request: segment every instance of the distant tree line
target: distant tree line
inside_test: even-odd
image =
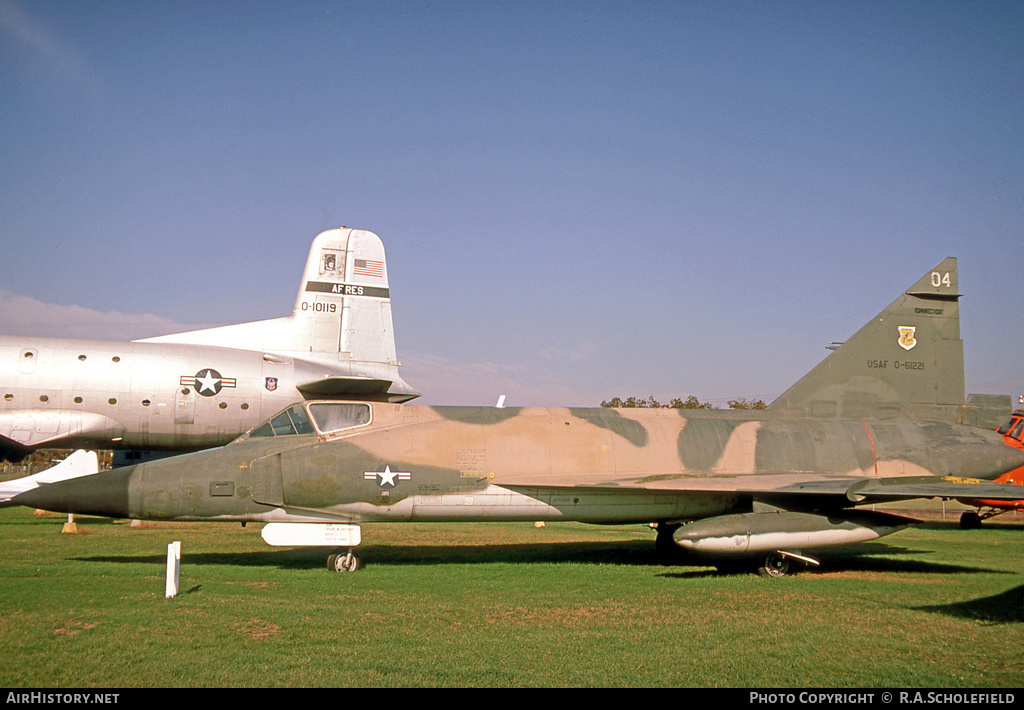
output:
[[[690,395],[685,400],[678,398],[673,398],[666,404],[662,404],[650,396],[646,398],[629,397],[624,400],[618,397],[601,402],[601,406],[607,408],[657,408],[692,409],[718,409],[717,405],[706,402],[701,402],[697,397]],[[767,405],[763,400],[749,400],[745,398],[736,398],[728,401],[728,408],[739,410],[759,410],[766,409]]]

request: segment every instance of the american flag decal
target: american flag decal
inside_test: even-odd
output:
[[[358,259],[354,259],[353,266],[353,275],[368,276],[370,277],[383,278],[384,274],[384,262],[378,260]]]

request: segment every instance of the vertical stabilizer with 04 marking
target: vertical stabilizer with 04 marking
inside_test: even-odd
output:
[[[771,404],[770,410],[820,418],[884,418],[905,416],[955,421],[960,418],[965,399],[963,342],[960,337],[957,260],[951,256],[941,262]]]

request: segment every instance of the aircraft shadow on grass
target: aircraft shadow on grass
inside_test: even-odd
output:
[[[748,574],[754,566],[744,565],[716,567],[715,561],[681,555],[668,560],[658,554],[651,539],[639,539],[634,541],[550,542],[504,544],[405,545],[362,544],[363,558],[370,566],[424,566],[448,564],[490,564],[499,563],[544,564],[597,564],[665,568],[664,576],[680,578],[710,577],[733,574]],[[835,551],[823,560],[821,568],[807,568],[806,573],[826,572],[835,573],[845,572],[911,574],[1013,574],[985,567],[921,560],[919,556],[934,553],[928,549],[914,549],[876,542],[851,545]],[[270,567],[285,569],[313,569],[323,567],[324,548],[288,548],[259,550],[248,552],[191,552],[184,546],[182,552],[183,569],[189,564]],[[68,558],[73,561],[165,565],[166,555],[162,552],[146,555],[95,555]]]
[[[914,607],[915,610],[937,613],[956,618],[974,620],[992,624],[1016,623],[1024,622],[1024,585],[1020,585],[999,594],[950,604]]]
[[[848,573],[893,574],[907,575],[918,574],[1014,574],[1006,571],[977,566],[969,566],[945,562],[932,562],[920,559],[907,559],[912,556],[934,554],[932,550],[906,548],[878,543],[851,545],[844,549],[831,551],[830,556],[821,556],[821,567],[803,567],[803,574]],[[691,562],[692,565],[704,564],[705,568],[681,572],[667,572],[667,576],[683,578],[714,576],[725,574],[749,574],[749,567],[737,566],[711,570],[705,567],[710,563]]]
[[[927,521],[916,523],[913,526],[918,529],[944,531],[961,530],[959,519],[955,520]],[[986,530],[1012,530],[1020,532],[1023,529],[1020,521],[1010,518],[1003,520],[998,519],[985,521],[983,528]]]
[[[585,563],[648,566],[662,566],[651,547],[653,542],[548,542],[540,543],[439,546],[361,545],[363,558],[369,566],[427,566],[447,564],[491,564],[503,562],[529,564],[574,564]],[[190,564],[211,565],[263,566],[285,569],[307,569],[323,567],[324,548],[293,548],[248,552],[204,552],[190,553],[183,544],[182,555],[182,570]],[[112,555],[71,557],[72,561],[128,564],[164,564],[167,558],[162,554],[145,555]]]

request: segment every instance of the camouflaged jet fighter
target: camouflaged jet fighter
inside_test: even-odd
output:
[[[79,447],[142,450],[191,451],[226,444],[297,399],[339,397],[399,402],[419,396],[398,374],[384,249],[380,239],[370,232],[343,228],[323,232],[312,242],[292,316],[126,342],[0,336],[0,456],[16,459],[39,447]]]
[[[960,339],[956,260],[943,261],[763,411],[621,409],[429,407],[381,402],[306,401],[291,406],[225,447],[45,485],[15,497],[12,503],[55,511],[151,520],[260,522],[268,544],[340,547],[328,560],[329,569],[352,570],[361,564],[351,549],[360,542],[360,524],[378,521],[577,521],[602,524],[654,524],[659,548],[684,550],[716,560],[753,559],[765,574],[785,575],[792,560],[815,561],[807,551],[874,539],[905,527],[911,519],[859,506],[917,498],[1018,498],[1020,489],[986,481],[1024,464],[1024,451],[1006,446],[994,429],[1010,413],[1009,397],[975,396],[964,402],[963,343]]]

